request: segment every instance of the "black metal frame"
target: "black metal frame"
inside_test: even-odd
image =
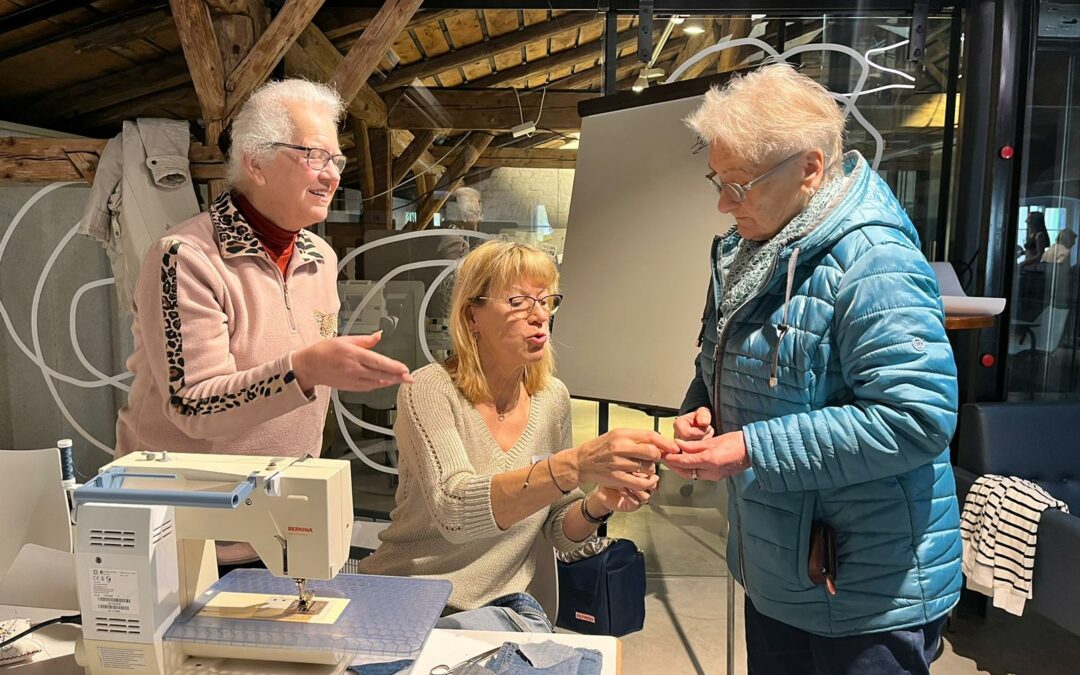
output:
[[[1012,285],[1013,257],[1017,228],[1023,135],[1033,29],[1032,17],[1039,5],[1021,0],[972,0],[967,4],[966,46],[961,121],[960,165],[957,172],[954,229],[948,259],[959,267],[968,294],[1007,298]],[[967,400],[1004,400],[1008,355],[1009,313],[1007,309],[994,328],[980,331],[976,340],[956,344],[957,360],[961,367],[962,396]],[[983,367],[978,360],[983,353],[995,356],[994,366]],[[1000,150],[1006,146],[1014,148],[1011,158],[1002,157]]]
[[[795,0],[732,0],[722,3],[711,0],[655,0],[654,11],[658,16],[674,13],[685,14],[715,14],[784,13],[800,15],[819,13],[846,13],[857,12],[861,17],[880,13],[911,12],[914,0],[861,0],[857,3],[840,0],[809,0],[802,2]],[[593,11],[598,9],[596,0],[498,0],[424,0],[423,9],[538,9]],[[384,3],[380,0],[328,0],[324,6],[336,7],[379,8]],[[611,11],[622,13],[638,13],[640,3],[635,0],[611,0],[606,4]],[[941,11],[946,8],[965,4],[966,0],[936,0],[927,4],[930,11]]]

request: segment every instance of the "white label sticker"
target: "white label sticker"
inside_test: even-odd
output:
[[[138,573],[133,570],[122,570],[99,568],[90,568],[90,583],[93,608],[95,611],[116,614],[137,614],[139,610],[138,587]]]

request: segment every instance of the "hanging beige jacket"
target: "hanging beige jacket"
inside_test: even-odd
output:
[[[142,260],[148,248],[172,226],[190,218],[200,211],[190,174],[188,157],[190,142],[188,122],[162,119],[140,119],[123,122],[123,132],[110,140],[102,154],[78,233],[100,241],[108,253],[113,271],[117,296],[123,309],[131,311],[133,293]]]

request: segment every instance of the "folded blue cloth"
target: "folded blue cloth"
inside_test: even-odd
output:
[[[545,642],[525,644],[505,643],[486,668],[495,675],[600,675],[603,661],[602,654],[595,650],[570,647],[550,640]]]
[[[399,673],[407,671],[413,664],[414,660],[399,660],[399,661],[380,663],[375,663],[356,666],[352,666],[349,670],[360,675],[395,675]]]

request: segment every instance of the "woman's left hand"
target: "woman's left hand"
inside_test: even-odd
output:
[[[735,431],[697,441],[676,441],[682,453],[666,455],[662,461],[677,474],[686,479],[696,477],[705,480],[720,480],[747,469],[751,466],[742,431]]]
[[[591,515],[598,516],[602,513],[615,512],[634,512],[650,500],[653,491],[637,491],[626,489],[599,487],[590,494],[586,502],[586,507]]]

